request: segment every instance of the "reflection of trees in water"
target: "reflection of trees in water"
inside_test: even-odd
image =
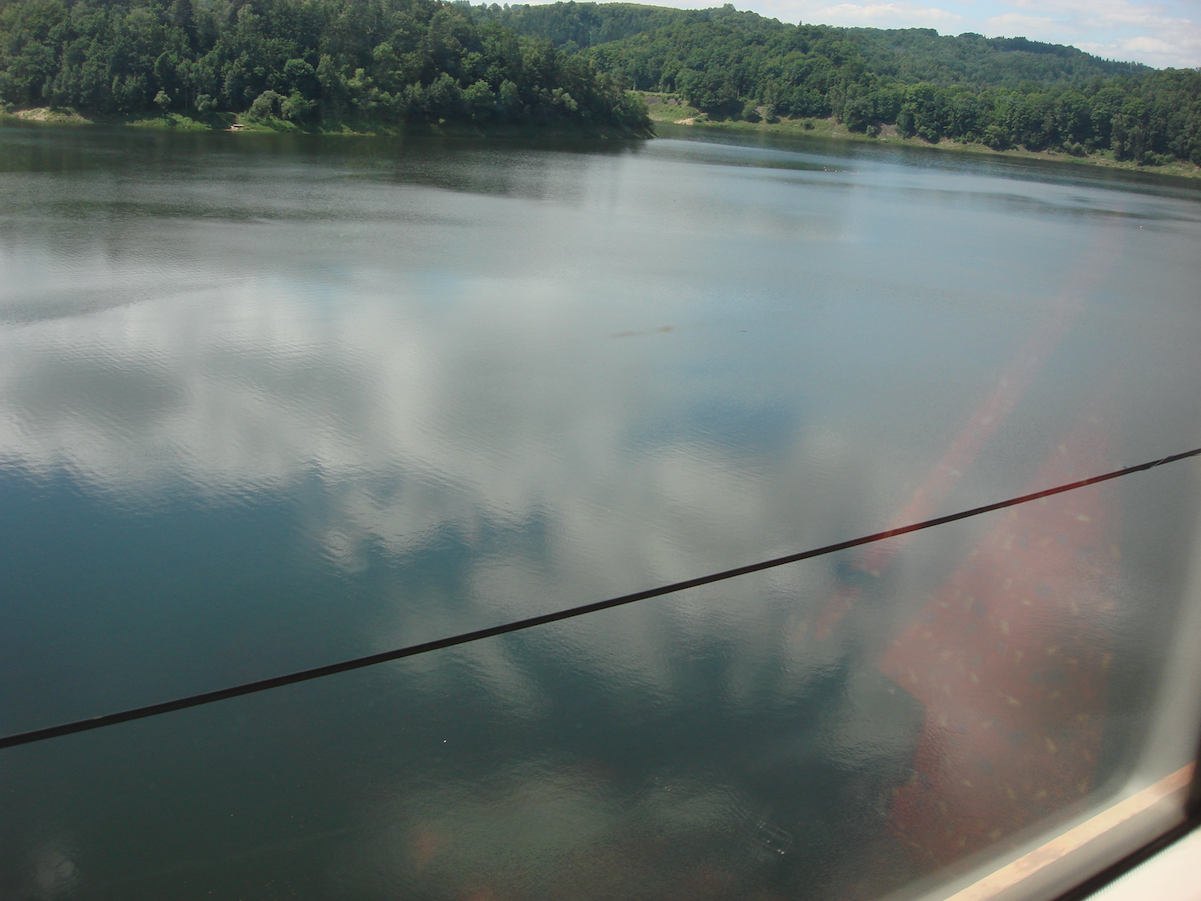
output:
[[[324,137],[312,135],[141,134],[137,131],[92,133],[62,128],[49,137],[43,129],[8,128],[0,158],[0,173],[25,177],[6,195],[5,218],[0,224],[0,252],[12,255],[6,266],[39,258],[37,280],[47,279],[46,292],[24,292],[15,304],[0,295],[0,321],[31,321],[51,315],[79,315],[204,289],[235,289],[282,268],[286,272],[311,266],[312,251],[339,239],[313,236],[312,228],[335,232],[351,221],[396,248],[394,228],[413,241],[412,232],[463,225],[467,217],[444,214],[426,194],[412,204],[414,193],[423,189],[447,190],[472,196],[558,202],[575,208],[585,205],[589,172],[641,151],[641,142],[579,138]],[[54,283],[64,261],[82,258],[86,263],[121,267],[101,281],[93,267],[86,282]],[[271,247],[253,246],[268,223],[280,230]]]

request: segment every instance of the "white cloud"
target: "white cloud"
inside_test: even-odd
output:
[[[1172,52],[1174,48],[1167,42],[1157,38],[1141,36],[1124,42],[1126,46],[1133,50],[1145,53],[1156,54],[1164,54]]]
[[[1063,30],[1053,19],[1046,17],[1036,17],[1013,12],[985,19],[986,35],[1003,35],[1010,36],[1020,32],[1025,36],[1029,33],[1047,33]]]
[[[1091,41],[1078,42],[1074,45],[1089,53],[1109,59],[1132,60],[1159,68],[1196,68],[1201,57],[1201,41],[1196,36],[1180,35],[1172,38],[1141,36],[1126,39],[1118,38],[1107,42]]]
[[[1127,0],[1004,0],[1004,5],[1022,9],[1029,9],[1043,14],[1054,13],[1062,17],[1081,19],[1087,18],[1134,24],[1145,24],[1165,19],[1166,8],[1160,5],[1143,3],[1132,3]]]
[[[987,19],[985,23],[988,33],[1009,36],[1020,34],[1035,39],[1068,43],[1103,57],[1138,61],[1158,67],[1192,67],[1201,64],[1201,24],[1195,20],[1196,6],[1130,2],[1126,0],[1006,0],[1000,5],[1011,10]]]
[[[747,8],[786,21],[887,28],[932,27],[947,35],[970,31],[992,36],[1023,36],[1035,40],[1069,44],[1103,57],[1137,61],[1158,67],[1195,67],[1201,64],[1201,25],[1196,4],[1179,2],[1145,3],[1128,0],[937,0],[927,5],[904,2],[829,3],[818,0],[755,0]],[[707,5],[670,0],[674,5],[695,7]]]
[[[943,31],[956,31],[965,18],[961,15],[935,6],[923,6],[906,2],[868,3],[837,3],[833,4],[801,0],[801,2],[763,3],[765,14],[774,15],[786,21],[795,22],[799,21],[834,25],[891,28],[914,27],[933,27]]]

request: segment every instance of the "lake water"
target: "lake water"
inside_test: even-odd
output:
[[[0,734],[30,730],[477,629],[813,548],[1165,457],[1201,445],[1201,194],[1196,185],[1084,167],[666,129],[654,142],[556,143],[172,134],[3,126],[0,144]],[[1183,764],[1193,735],[1155,732],[1154,706],[1186,604],[1200,469],[1187,461],[1003,512],[521,633],[163,717],[0,751],[0,893],[9,898],[663,898],[875,897],[973,853],[983,858],[1095,800],[1147,761],[1141,739],[1156,735],[1156,774]],[[1071,794],[1047,796],[1034,775],[1010,811],[943,816],[958,835],[983,816],[1001,827],[952,849],[917,809],[965,766],[1004,793],[1072,751]],[[987,712],[988,700],[940,707],[938,660],[991,691],[1027,713]],[[933,752],[939,727],[970,752]],[[961,596],[983,625],[946,618]],[[1070,666],[1046,663],[1068,642]],[[989,727],[1007,737],[986,753]]]

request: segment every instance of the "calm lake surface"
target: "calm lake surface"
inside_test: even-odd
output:
[[[672,130],[648,143],[553,143],[171,134],[3,126],[0,144],[0,734],[36,729],[533,616],[841,541],[1162,458],[1201,445],[1201,192],[1193,185],[1081,167]],[[220,704],[0,752],[0,894],[7,898],[443,899],[877,897],[907,879],[937,875],[952,855],[932,840],[919,856],[893,847],[906,787],[932,781],[921,750],[940,716],[911,632],[921,622],[973,667],[972,626],[936,619],[948,586],[982,601],[1018,682],[1064,685],[1067,706],[1031,725],[997,716],[1017,764],[977,755],[983,780],[994,766],[1044,767],[1020,748],[1034,734],[1042,754],[1079,748],[1077,794],[1016,807],[991,842],[1078,807],[1137,766],[1188,582],[1200,470],[1190,460],[1051,499],[1024,520],[1015,557],[982,575],[976,561],[1014,545],[1003,512],[546,627]],[[1079,672],[1029,665],[1013,648],[1059,648],[1062,635],[1083,642]],[[1161,739],[1162,771],[1182,765],[1192,735]]]

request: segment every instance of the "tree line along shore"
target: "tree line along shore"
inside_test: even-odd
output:
[[[758,124],[820,122],[843,134],[1004,151],[1065,154],[1079,159],[1184,170],[1201,168],[1201,72],[1101,59],[1071,47],[1011,38],[939,35],[931,29],[887,30],[784,23],[732,7],[688,11],[623,3],[556,3],[543,6],[451,3],[440,0],[0,0],[0,100],[10,111],[44,107],[119,118],[225,125],[237,118],[271,127],[330,131],[351,124],[368,131],[415,124],[580,128],[649,135],[651,123],[643,96],[671,95],[696,112],[693,122]]]
[[[648,105],[649,114],[658,136],[674,136],[677,132],[662,126],[678,126],[715,131],[775,133],[813,139],[868,144],[906,146],[932,151],[1009,157],[1119,169],[1125,169],[1167,175],[1201,179],[1201,168],[1187,161],[1170,160],[1152,166],[1114,158],[1112,152],[1101,150],[1081,157],[1050,149],[1034,151],[1014,146],[1001,151],[978,142],[942,140],[935,145],[917,136],[903,137],[893,125],[886,124],[866,132],[853,132],[832,116],[824,118],[787,118],[765,119],[761,107],[758,119],[713,119],[687,104],[679,95],[656,92],[640,92],[640,96]]]
[[[689,11],[624,4],[559,3],[543,6],[474,6],[476,20],[506,24],[519,33],[548,37],[555,47],[592,58],[597,68],[638,91],[676,95],[709,123],[832,122],[845,134],[871,137],[885,133],[930,144],[949,142],[1001,151],[1061,153],[1084,159],[1189,169],[1201,166],[1201,71],[1194,69],[1157,70],[1140,64],[1100,59],[1076,48],[1015,38],[987,38],[978,34],[940,35],[932,29],[839,28],[808,24],[792,25],[727,6]]]
[[[168,121],[228,123],[234,113],[254,122],[317,130],[349,124],[367,130],[414,124],[580,128],[646,134],[650,124],[643,104],[585,57],[555,49],[548,40],[522,35],[500,24],[477,24],[467,9],[437,0],[0,0],[0,101],[12,110],[46,107],[127,120],[159,116]]]

